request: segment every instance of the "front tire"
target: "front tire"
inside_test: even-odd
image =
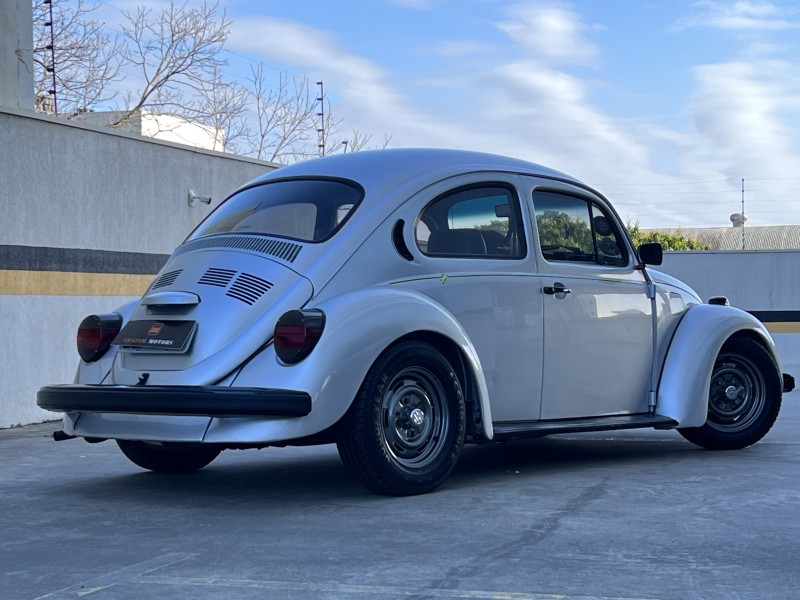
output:
[[[738,338],[729,341],[723,346],[713,368],[709,393],[707,422],[702,427],[678,429],[679,433],[688,440],[704,448],[716,450],[739,449],[754,444],[764,437],[776,420],[782,402],[782,386],[780,372],[771,354],[760,344],[750,338]]]
[[[379,357],[368,373],[343,422],[337,447],[343,463],[365,487],[377,493],[400,496],[420,494],[431,491],[440,485],[455,466],[465,438],[465,408],[462,388],[450,364],[438,350],[426,343],[411,341],[392,346]]]
[[[117,444],[125,456],[139,467],[156,472],[165,473],[183,473],[196,471],[210,464],[220,453],[221,449],[211,446],[199,444],[158,444],[139,441],[117,440]]]

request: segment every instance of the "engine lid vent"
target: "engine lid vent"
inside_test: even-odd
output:
[[[287,241],[269,238],[240,235],[213,235],[188,242],[179,247],[174,251],[173,256],[177,256],[191,251],[221,248],[242,249],[275,257],[289,263],[294,262],[301,250],[303,245]]]
[[[226,295],[241,301],[247,304],[252,305],[272,287],[272,283],[256,276],[245,273],[241,273],[236,279],[230,289],[227,291]]]
[[[159,277],[153,285],[151,289],[155,289],[168,286],[173,284],[179,275],[182,273],[183,269],[180,269],[166,273],[165,273]]]
[[[237,272],[235,270],[231,270],[212,267],[208,269],[198,282],[198,284],[209,285],[220,287],[227,287]]]

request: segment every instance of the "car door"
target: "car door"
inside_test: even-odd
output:
[[[530,198],[536,223],[536,241],[534,245],[538,260],[544,313],[544,360],[540,418],[546,420],[646,412],[652,356],[652,333],[651,305],[646,293],[646,282],[636,263],[617,216],[599,197],[565,184],[549,184],[545,187],[534,185]]]
[[[420,198],[422,206],[415,227],[415,242],[421,253],[420,266],[429,273],[402,284],[428,296],[441,305],[458,320],[477,351],[488,390],[493,421],[532,421],[538,418],[540,407],[542,344],[542,300],[539,281],[524,224],[531,221],[518,190],[520,179],[517,175],[488,173],[465,176],[443,182],[425,191]]]

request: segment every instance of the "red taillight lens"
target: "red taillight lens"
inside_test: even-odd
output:
[[[309,355],[321,337],[325,322],[325,314],[316,308],[306,310],[295,310],[289,311],[282,315],[275,326],[274,335],[274,345],[277,355],[282,362],[289,364],[294,364],[300,362]]]
[[[114,339],[120,331],[122,323],[122,317],[115,313],[99,315],[91,315],[85,318],[79,326],[77,334],[77,344],[78,352],[82,360],[89,363],[97,361],[106,353]]]

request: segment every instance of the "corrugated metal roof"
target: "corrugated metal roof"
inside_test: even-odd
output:
[[[795,250],[800,249],[800,225],[777,225],[773,226],[717,227],[711,228],[660,228],[641,231],[656,231],[679,236],[706,244],[715,250]]]

